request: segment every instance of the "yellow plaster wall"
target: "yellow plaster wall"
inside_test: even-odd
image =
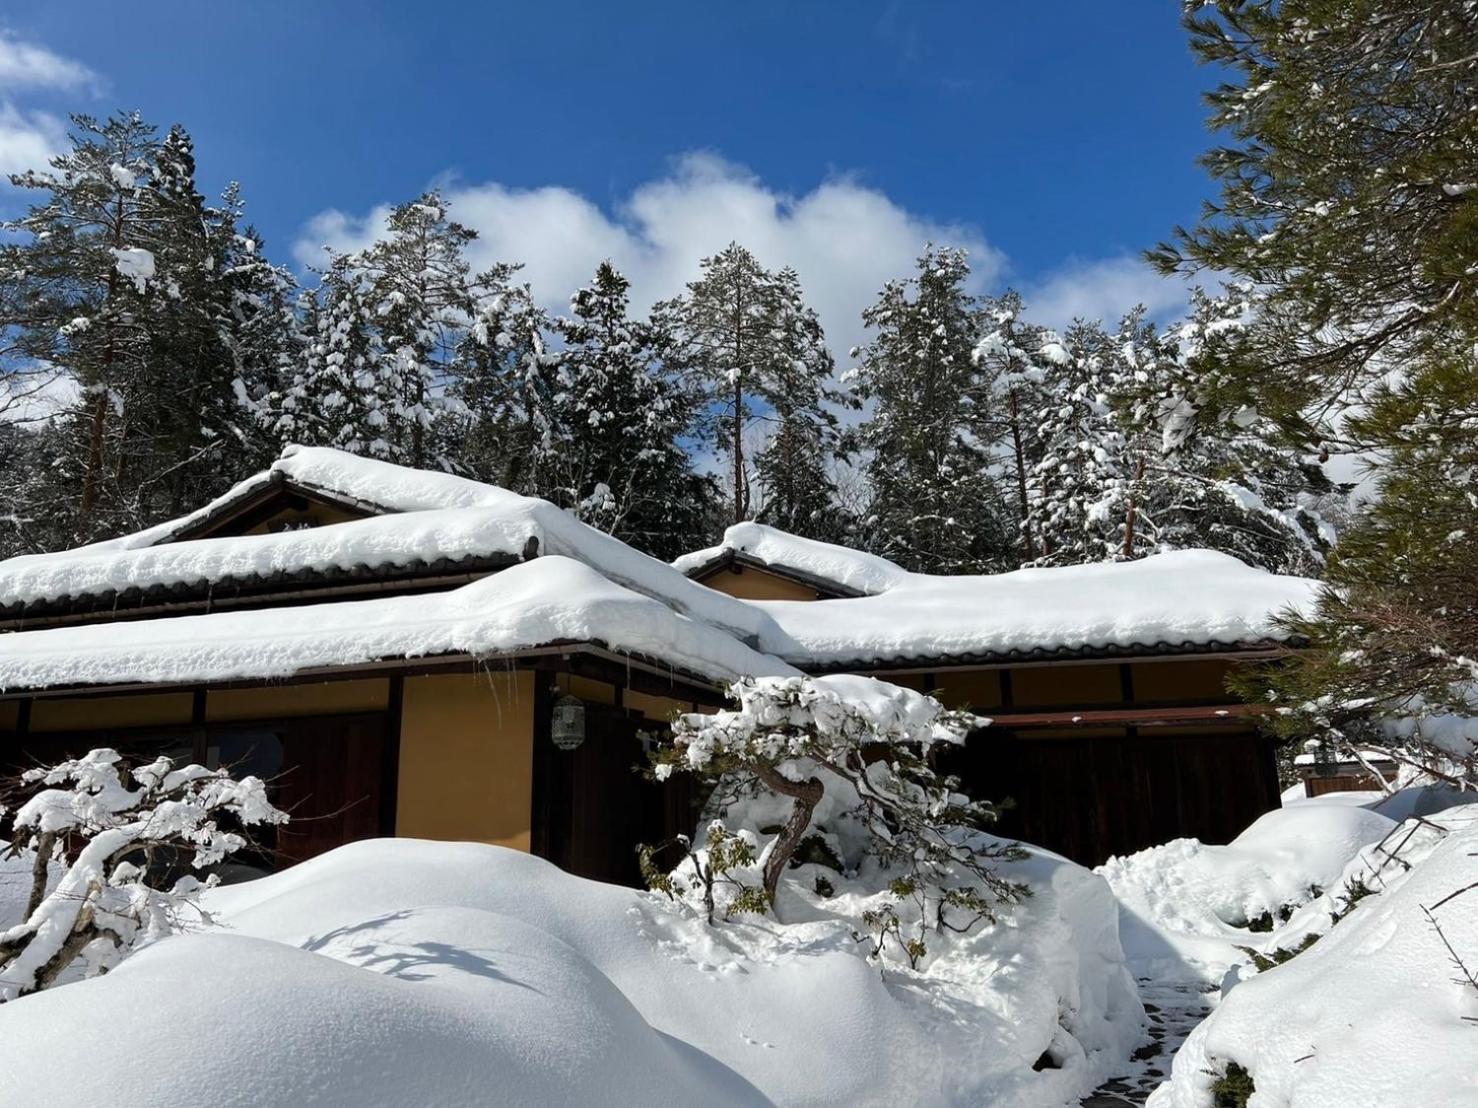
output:
[[[932,674],[933,691],[939,700],[950,708],[968,708],[979,711],[996,708],[1001,704],[1000,672],[996,670],[959,670],[945,669]]]
[[[1150,702],[1198,700],[1232,700],[1236,699],[1226,690],[1225,682],[1234,665],[1226,659],[1189,659],[1147,663],[1135,663],[1132,667],[1132,678],[1136,701]]]
[[[647,694],[627,689],[624,695],[623,701],[625,706],[640,713],[647,720],[658,723],[667,723],[675,714],[694,712],[696,707],[691,702]]]
[[[187,725],[192,721],[193,695],[187,693],[148,694],[69,699],[38,698],[33,702],[30,726],[32,732],[50,732],[155,726]]]
[[[1122,686],[1117,664],[1022,667],[1011,670],[1013,707],[1019,710],[1060,705],[1086,706],[1091,705],[1116,705],[1122,702]]]
[[[784,577],[758,569],[742,566],[735,572],[729,568],[722,568],[702,579],[701,583],[716,590],[741,599],[758,600],[790,600],[813,601],[819,599],[816,590]]]
[[[20,702],[16,700],[0,701],[0,730],[15,730],[18,726]]]
[[[399,763],[397,835],[432,839],[487,842],[527,850],[530,846],[533,740],[534,672],[502,672],[411,677],[405,679]]]
[[[207,695],[206,718],[208,722],[331,714],[341,714],[386,710],[389,698],[389,680],[384,678],[273,685],[250,688],[210,690]]]

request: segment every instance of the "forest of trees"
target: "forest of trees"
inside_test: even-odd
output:
[[[0,555],[56,549],[150,525],[205,503],[294,443],[331,446],[407,465],[448,469],[551,501],[663,559],[713,541],[726,523],[747,519],[873,551],[913,569],[954,574],[1133,557],[1172,547],[1211,546],[1276,571],[1317,573],[1341,499],[1317,463],[1318,448],[1249,404],[1224,421],[1199,417],[1197,364],[1249,318],[1246,292],[1195,296],[1180,323],[1159,330],[1131,304],[1120,321],[1077,320],[1061,335],[1028,320],[1018,295],[976,296],[963,251],[929,245],[912,272],[889,282],[863,316],[869,339],[839,367],[794,269],[769,270],[740,242],[700,261],[698,279],[644,316],[633,313],[627,279],[603,262],[561,315],[546,312],[514,259],[477,273],[466,256],[476,232],[455,222],[436,191],[398,205],[370,247],[328,257],[307,283],[270,259],[234,185],[212,203],[197,185],[190,135],[122,115],[74,119],[72,149],[50,166],[12,179],[30,202],[0,243]]]

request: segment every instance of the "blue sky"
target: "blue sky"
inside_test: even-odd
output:
[[[23,1],[6,4],[4,49],[47,52],[55,69],[0,60],[0,163],[34,148],[23,132],[54,142],[64,112],[136,108],[163,125],[179,120],[195,135],[202,182],[210,191],[236,177],[273,256],[304,266],[325,242],[348,246],[373,234],[379,208],[441,182],[460,216],[484,231],[484,256],[528,261],[530,281],[553,304],[606,252],[633,273],[640,301],[668,294],[696,268],[697,255],[739,236],[771,264],[794,263],[832,331],[842,332],[882,279],[906,265],[926,236],[971,246],[983,289],[1022,286],[1047,315],[1115,313],[1141,298],[1162,312],[1179,297],[1142,269],[1136,253],[1194,216],[1209,186],[1193,159],[1208,143],[1199,95],[1212,76],[1192,63],[1174,0],[1119,4],[444,3],[64,4]]]

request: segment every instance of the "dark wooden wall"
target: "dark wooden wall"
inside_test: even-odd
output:
[[[981,798],[1015,801],[996,829],[998,833],[1052,850],[1084,865],[1098,865],[1112,855],[1130,853],[1180,837],[1194,837],[1209,843],[1227,843],[1263,813],[1279,805],[1279,786],[1271,739],[1255,733],[1210,730],[1200,734],[1144,734],[1130,737],[1085,735],[1067,738],[1039,738],[988,729],[975,734],[944,767],[961,775],[967,791]]]

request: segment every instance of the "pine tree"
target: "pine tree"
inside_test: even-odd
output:
[[[1041,453],[1029,480],[1031,510],[1027,524],[1043,550],[1035,565],[1067,565],[1117,559],[1143,552],[1133,546],[1128,475],[1125,471],[1125,440],[1113,416],[1109,393],[1112,376],[1112,342],[1099,323],[1078,320],[1067,330],[1061,343],[1048,347],[1044,385],[1049,398],[1041,414]]]
[[[551,321],[526,284],[514,284],[517,264],[500,264],[477,278],[483,293],[471,323],[457,345],[452,387],[456,410],[451,417],[458,445],[454,466],[475,477],[519,492],[532,493],[553,483],[544,470],[553,453],[553,419],[550,413],[554,393],[552,368],[558,360],[550,348]]]
[[[1020,561],[1028,562],[1045,552],[1033,529],[1031,485],[1033,471],[1042,454],[1041,417],[1049,400],[1044,386],[1053,358],[1061,348],[1056,334],[1047,328],[1022,321],[1023,303],[1018,293],[1010,292],[984,305],[982,315],[990,329],[975,347],[974,358],[983,378],[977,387],[988,395],[987,411],[994,426],[989,437],[1001,442],[1008,485],[1014,495],[1017,524],[1020,536]]]
[[[1153,257],[1166,270],[1218,269],[1256,288],[1250,324],[1202,360],[1192,406],[1200,420],[1245,409],[1273,418],[1313,446],[1360,448],[1375,462],[1379,496],[1345,532],[1331,555],[1318,610],[1288,624],[1310,644],[1267,672],[1267,685],[1249,690],[1289,709],[1275,720],[1283,734],[1354,743],[1383,736],[1392,715],[1418,721],[1404,755],[1473,783],[1473,752],[1445,746],[1425,730],[1427,714],[1445,709],[1471,714],[1478,639],[1478,569],[1470,528],[1478,508],[1475,468],[1478,317],[1478,192],[1471,169],[1478,160],[1478,24],[1469,5],[1370,0],[1343,3],[1220,0],[1187,11],[1194,50],[1229,75],[1211,98],[1212,124],[1230,139],[1203,160],[1222,185],[1222,202]]]
[[[859,427],[859,441],[870,453],[868,471],[873,495],[864,526],[868,548],[913,570],[938,573],[976,572],[1001,566],[1013,541],[1008,517],[990,473],[990,450],[980,436],[987,423],[972,352],[983,330],[979,302],[964,290],[969,271],[963,250],[929,248],[919,260],[917,276],[890,282],[862,319],[876,333],[861,351],[855,375],[859,396],[874,401],[873,415]]]
[[[381,334],[370,367],[377,379],[376,390],[385,402],[374,407],[384,419],[377,442],[383,442],[387,456],[418,467],[439,460],[445,452],[437,437],[437,420],[447,412],[450,364],[460,337],[460,326],[475,313],[478,297],[464,248],[476,238],[476,232],[448,218],[446,203],[434,190],[392,210],[385,235],[349,260],[348,265],[362,278],[364,295]]]
[[[73,149],[53,160],[51,169],[12,176],[14,186],[43,194],[24,216],[3,225],[7,233],[24,237],[0,245],[0,281],[13,290],[0,329],[17,334],[17,357],[58,366],[77,383],[82,399],[64,418],[48,489],[41,494],[53,502],[56,524],[46,543],[75,541],[112,530],[121,506],[109,495],[107,463],[111,445],[118,440],[117,417],[123,385],[147,365],[149,354],[146,301],[150,294],[153,248],[158,247],[158,219],[151,193],[144,184],[158,147],[154,129],[136,115],[117,115],[103,123],[86,116],[73,117]]]
[[[803,303],[798,276],[790,269],[774,275],[741,245],[732,242],[724,251],[701,261],[702,277],[688,285],[686,294],[654,308],[654,321],[670,339],[663,358],[674,372],[690,374],[706,384],[710,404],[719,410],[717,437],[720,450],[728,455],[734,522],[752,515],[751,477],[745,454],[745,435],[757,413],[800,435],[800,424],[811,424],[812,434],[835,428],[835,418],[825,406],[839,396],[827,382],[833,368],[816,316]],[[799,483],[782,474],[785,457],[782,452],[767,467],[771,478],[780,481],[782,501],[786,490]]]
[[[650,325],[629,318],[629,282],[607,261],[597,268],[593,282],[573,295],[570,314],[552,324],[563,345],[546,367],[550,378],[544,412],[549,432],[540,443],[541,459],[534,467],[543,484],[531,490],[566,507],[579,518],[665,560],[693,547],[704,526],[710,484],[695,474],[680,442],[694,422],[697,397],[661,369],[658,357],[659,338]]]
[[[833,408],[854,404],[850,396],[831,386],[835,366],[816,313],[805,304],[797,272],[789,266],[776,275],[777,297],[775,332],[791,360],[789,371],[778,375],[770,394],[771,411],[760,418],[771,426],[770,437],[754,463],[762,498],[755,515],[762,521],[794,534],[830,541],[842,541],[848,529],[837,504],[837,491],[830,469],[839,445],[839,422]]]
[[[9,510],[10,517],[45,521],[44,546],[60,545],[153,523],[218,494],[261,449],[255,426],[241,402],[260,384],[246,380],[257,368],[242,360],[237,310],[243,274],[239,195],[233,188],[220,208],[207,205],[196,185],[191,137],[177,126],[161,139],[136,113],[101,121],[75,116],[72,150],[54,160],[51,169],[18,175],[14,182],[43,198],[5,228],[17,237],[0,247],[0,284],[6,287],[0,329],[17,337],[13,358],[51,366],[76,385],[81,398],[57,418],[49,433],[25,441],[48,454],[36,467],[42,481],[10,493],[12,508],[26,498],[46,502],[46,512]],[[279,326],[280,315],[254,326]]]
[[[1203,401],[1234,410],[1250,403],[1313,441],[1346,442],[1338,416],[1374,380],[1433,349],[1446,350],[1452,327],[1478,333],[1478,188],[1472,172],[1478,153],[1478,24],[1469,4],[1433,4],[1420,0],[1217,0],[1185,7],[1192,50],[1227,77],[1208,98],[1212,126],[1228,138],[1201,159],[1222,190],[1196,227],[1182,228],[1150,257],[1166,273],[1233,273],[1259,288],[1258,317],[1203,385]]]

